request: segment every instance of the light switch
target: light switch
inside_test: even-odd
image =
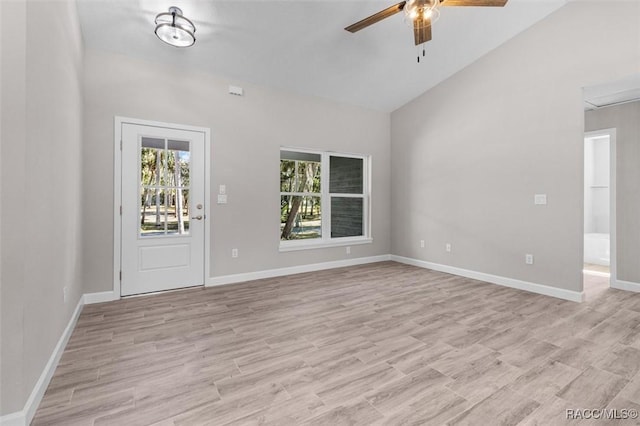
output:
[[[226,185],[222,184],[220,185],[219,186],[219,194],[223,195],[226,194]]]
[[[234,86],[229,86],[229,94],[231,94],[237,96],[243,96],[244,92],[242,87]]]
[[[537,205],[546,205],[547,203],[547,195],[545,194],[535,194],[534,199],[534,204]]]
[[[227,195],[223,194],[219,194],[217,197],[217,200],[218,204],[226,204],[227,202]]]

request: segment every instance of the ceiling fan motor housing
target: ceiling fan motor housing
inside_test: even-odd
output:
[[[438,7],[441,2],[438,0],[408,0],[404,7],[405,14],[411,24],[415,29],[415,24],[418,24],[418,27],[427,26],[431,25],[439,15]]]

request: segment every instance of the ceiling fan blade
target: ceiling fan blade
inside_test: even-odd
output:
[[[493,7],[504,7],[508,0],[441,0],[440,2],[441,6],[471,6],[482,7],[486,6]]]
[[[348,32],[354,33],[360,30],[389,17],[403,10],[406,3],[406,1],[401,1],[403,2],[398,3],[368,17],[345,28]]]
[[[432,34],[431,19],[429,18],[424,19],[416,18],[413,23],[414,29],[414,35],[415,45],[419,45],[428,41],[432,40]]]

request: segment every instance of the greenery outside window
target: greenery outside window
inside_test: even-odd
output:
[[[369,234],[369,157],[357,155],[282,148],[280,154],[280,249],[284,250],[371,242]]]

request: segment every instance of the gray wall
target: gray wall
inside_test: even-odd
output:
[[[616,225],[617,279],[640,284],[640,134],[640,101],[627,104],[585,112],[585,131],[592,131],[612,128],[616,128]]]
[[[572,2],[439,85],[392,114],[392,250],[394,254],[575,291],[582,290],[583,204],[583,146],[584,116],[581,87],[630,75],[640,69],[640,2],[608,1],[605,8],[600,2]],[[548,206],[534,206],[534,193],[548,193]],[[530,266],[523,261],[526,253],[535,254],[535,264]],[[452,253],[445,252],[445,243],[452,243]],[[419,239],[426,239],[426,248],[420,249]]]
[[[113,286],[113,230],[113,121],[115,115],[143,119],[210,127],[212,132],[211,186],[214,200],[218,185],[227,184],[228,205],[212,205],[211,260],[211,277],[358,257],[388,254],[390,250],[389,192],[390,178],[390,118],[388,114],[309,97],[271,90],[198,72],[178,65],[171,67],[106,52],[87,49],[85,53],[85,91],[84,212],[83,232],[84,238],[86,292],[109,291]],[[344,247],[279,253],[279,149],[280,145],[366,154],[372,155],[373,183],[372,205],[373,244],[353,246],[351,255],[346,255]],[[246,90],[244,98],[227,94],[229,84],[240,85]],[[239,258],[231,259],[231,248],[239,248]]]
[[[2,192],[1,328],[0,415],[22,410],[26,401],[82,295],[80,237],[82,122],[82,44],[75,2],[30,1],[26,2],[0,2],[2,21],[2,65],[1,180]],[[63,289],[66,285],[69,290],[68,302],[63,302]]]

